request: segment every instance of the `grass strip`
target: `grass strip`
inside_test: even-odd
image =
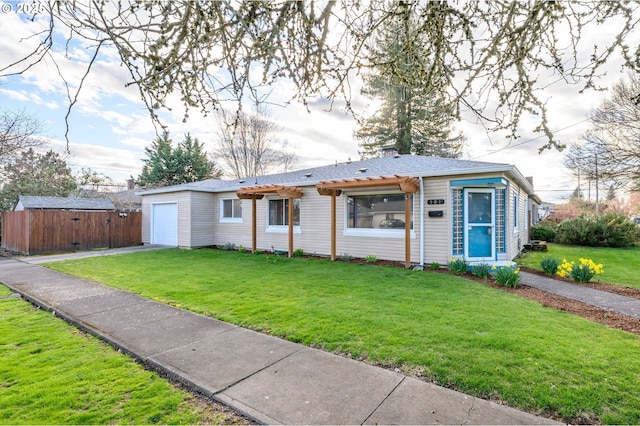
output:
[[[67,261],[48,265],[54,269],[97,281],[229,322],[360,359],[421,372],[428,379],[479,397],[507,402],[511,406],[538,413],[552,413],[570,422],[640,423],[640,394],[637,389],[640,372],[640,340],[637,336],[608,328],[481,284],[441,273],[410,271],[398,268],[351,264],[323,260],[247,254],[204,249],[200,250],[167,250]]]
[[[106,344],[44,311],[38,309],[19,298],[6,298],[11,292],[4,286],[0,286],[0,392],[0,424],[227,424],[235,422],[234,417],[205,407],[192,395],[177,388]]]

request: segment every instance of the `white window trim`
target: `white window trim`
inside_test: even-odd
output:
[[[343,236],[352,237],[396,238],[405,238],[405,228],[388,229],[374,228],[352,228],[348,227],[348,210],[349,206],[347,201],[349,197],[364,195],[384,195],[388,194],[393,195],[405,194],[400,191],[388,190],[390,191],[378,192],[368,192],[364,191],[352,192],[345,194],[344,201],[344,219]],[[416,239],[416,232],[411,228],[410,233],[410,239]],[[414,207],[412,201],[412,210]]]
[[[527,230],[528,230],[529,220],[530,220],[529,215],[530,217],[529,210],[530,206],[529,204],[529,200],[525,200],[524,215],[524,229]]]
[[[519,232],[519,216],[520,212],[519,199],[519,195],[516,193],[514,193],[512,198],[513,202],[512,211],[513,211],[514,219],[513,234],[518,236]]]
[[[266,220],[266,225],[265,232],[270,233],[278,233],[287,234],[289,229],[289,225],[270,225],[269,222],[270,219],[269,214],[269,201],[282,200],[287,200],[287,198],[273,197],[267,197]],[[293,225],[293,234],[300,234],[302,233],[301,229],[301,225]]]
[[[224,199],[220,199],[220,205],[219,203],[220,211],[219,217],[220,223],[243,223],[243,218],[242,216],[238,218],[234,217],[224,217],[224,201],[227,200],[231,200],[232,202],[237,199],[231,198],[222,198]]]

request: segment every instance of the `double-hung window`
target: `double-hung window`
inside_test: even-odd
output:
[[[242,223],[242,200],[238,199],[222,199],[220,203],[220,222],[229,222]]]
[[[517,194],[513,194],[513,231],[514,235],[519,233],[519,198]]]
[[[284,230],[285,232],[289,224],[288,212],[290,199],[268,199],[268,221],[267,225],[269,231],[277,232]],[[299,233],[300,221],[300,198],[293,198],[293,226],[298,228]]]

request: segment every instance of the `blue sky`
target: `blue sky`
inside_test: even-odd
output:
[[[123,183],[130,176],[137,177],[141,170],[145,147],[155,138],[155,130],[135,87],[127,88],[128,76],[112,50],[106,49],[85,84],[80,96],[69,117],[70,129],[69,135],[71,156],[67,162],[74,168],[87,167],[111,177],[115,183]],[[358,159],[358,143],[353,137],[356,121],[341,110],[337,102],[329,112],[327,103],[319,99],[311,102],[310,114],[302,105],[293,103],[285,107],[272,106],[272,118],[284,129],[280,135],[298,155],[297,168],[311,167]],[[480,126],[464,121],[456,127],[469,138],[464,158],[515,164],[525,176],[533,176],[536,191],[544,200],[559,201],[576,187],[576,179],[562,165],[562,154],[556,151],[537,152],[544,140],[531,131],[537,123],[535,117],[523,119],[520,139],[510,148],[504,134],[487,136]],[[21,75],[0,79],[0,108],[25,111],[38,117],[45,125],[50,148],[62,152],[66,149],[64,120],[69,100],[53,63],[49,58]],[[545,91],[551,125],[560,141],[567,144],[578,141],[588,127],[586,120],[590,111],[603,99],[603,92],[578,93],[581,86],[554,85]],[[33,48],[33,38],[28,38],[45,26],[43,16],[36,15],[33,21],[17,11],[17,2],[0,3],[0,69],[14,61]],[[162,116],[175,142],[188,132],[197,137],[209,151],[213,151],[216,138],[216,119],[191,115],[187,123],[182,123],[182,110],[177,102],[175,112],[164,112]],[[57,60],[60,72],[70,81],[78,81],[91,52],[80,44],[72,45],[68,59],[64,59],[63,45],[59,45],[53,53]],[[625,76],[620,58],[608,65],[608,75],[600,83],[609,88]],[[273,93],[291,93],[291,88],[287,82],[279,82]],[[355,107],[364,110],[367,101],[355,97]],[[640,45],[640,38],[636,30],[633,36],[639,38],[628,43],[632,46]],[[597,41],[584,40],[586,46]],[[287,98],[274,101],[284,104]]]

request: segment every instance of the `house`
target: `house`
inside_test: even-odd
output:
[[[14,211],[33,210],[37,209],[42,210],[116,210],[114,204],[109,200],[105,198],[91,198],[69,197],[39,196],[20,196],[16,205]]]
[[[471,263],[499,264],[511,261],[529,240],[528,231],[533,219],[538,217],[537,208],[541,201],[534,193],[531,180],[524,177],[514,165],[408,155],[396,155],[360,161],[349,162],[291,172],[229,180],[208,180],[141,192],[143,219],[142,239],[144,244],[163,244],[187,248],[192,248],[230,243],[255,250],[288,250],[290,256],[294,248],[336,259],[336,254],[348,254],[355,257],[374,255],[379,259],[404,261],[407,267],[413,264],[446,263],[452,258],[463,257]]]

